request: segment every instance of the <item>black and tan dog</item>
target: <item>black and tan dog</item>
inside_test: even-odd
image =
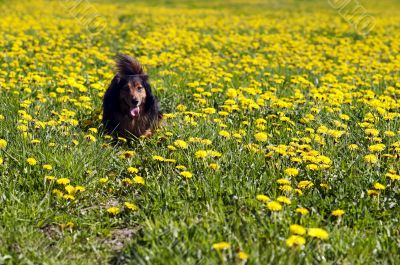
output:
[[[116,136],[127,137],[133,136],[138,137],[143,136],[150,137],[161,121],[162,115],[159,109],[159,104],[156,98],[152,93],[148,78],[139,62],[130,56],[123,55],[119,55],[116,61],[118,71],[104,95],[103,102],[103,125],[108,133]]]

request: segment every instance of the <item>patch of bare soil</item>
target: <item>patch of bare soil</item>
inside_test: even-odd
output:
[[[111,235],[103,240],[103,244],[108,248],[109,248],[114,252],[118,252],[122,250],[125,244],[132,240],[138,230],[138,228],[118,228],[120,229],[115,229],[111,231]]]
[[[54,241],[52,240],[57,240],[62,236],[62,232],[59,227],[58,225],[52,224],[48,224],[40,228],[40,230],[49,240]]]

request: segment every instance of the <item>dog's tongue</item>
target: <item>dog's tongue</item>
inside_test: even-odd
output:
[[[132,108],[130,111],[131,115],[134,117],[138,116],[140,111],[139,107],[134,107],[136,108]]]

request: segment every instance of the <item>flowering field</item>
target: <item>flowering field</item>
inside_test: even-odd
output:
[[[380,1],[380,5],[363,2],[374,23],[367,31],[361,31],[357,24],[329,1],[256,0],[206,1],[167,1],[162,5],[154,1],[15,1],[1,0],[0,8],[0,264],[146,264],[399,264],[400,232],[400,163],[400,13],[398,1]],[[115,72],[113,59],[117,53],[133,55],[144,65],[164,113],[164,125],[151,139],[139,139],[131,142],[121,138],[116,142],[104,135],[101,124],[102,97]]]

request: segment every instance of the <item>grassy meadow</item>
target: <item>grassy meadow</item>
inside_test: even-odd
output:
[[[393,0],[359,2],[373,20],[375,26],[367,32],[360,32],[353,15],[328,4],[341,1],[294,0],[142,1],[114,0],[20,1],[0,0],[0,264],[400,264],[400,182],[400,2]],[[164,124],[151,139],[112,139],[103,133],[101,122],[102,95],[115,74],[114,59],[118,53],[135,56],[145,67],[164,114]]]

